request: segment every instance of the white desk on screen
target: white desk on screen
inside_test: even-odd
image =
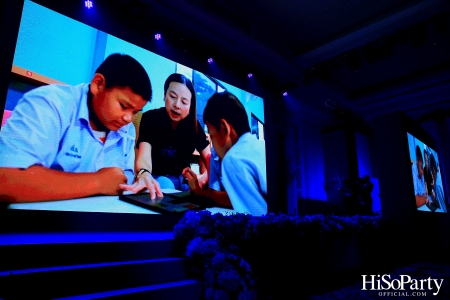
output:
[[[66,200],[48,201],[43,202],[23,203],[10,204],[8,208],[11,209],[34,210],[66,211],[91,212],[127,213],[148,214],[157,214],[157,213],[123,201],[119,199],[119,196],[92,196],[94,197],[89,197]]]
[[[9,204],[8,209],[36,210],[59,211],[97,212],[118,213],[154,214],[158,214],[158,213],[120,200],[118,196],[94,196],[90,197],[80,198],[75,199],[39,202]],[[205,209],[214,213],[230,214],[234,212],[234,210],[214,207]],[[163,189],[163,193],[169,193],[180,192],[177,190],[167,189]]]
[[[419,211],[424,211],[431,212],[431,211],[425,204],[423,205],[416,209]],[[439,208],[434,211],[436,212],[443,212],[445,211],[441,208]]]

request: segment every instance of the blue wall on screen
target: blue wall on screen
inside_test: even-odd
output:
[[[125,53],[131,56],[140,62],[144,67],[149,75],[152,84],[153,94],[152,101],[145,106],[143,110],[144,111],[164,106],[164,83],[168,76],[176,71],[176,63],[173,61],[168,59],[142,48],[110,35],[108,37],[105,53],[105,57],[115,52]]]
[[[108,55],[118,52],[128,54],[135,58],[144,66],[150,77],[153,89],[152,101],[145,106],[143,111],[164,106],[164,93],[163,88],[166,78],[176,71],[176,63],[161,56],[67,17],[53,12],[46,8],[27,0],[24,4],[23,14],[16,47],[16,51],[13,64],[31,71],[65,83],[74,85],[89,82],[98,66]],[[264,115],[263,98],[253,97],[248,102],[248,93],[225,82],[221,82],[227,89],[238,97],[245,106],[250,120],[251,112],[264,124]]]
[[[228,91],[236,96],[241,102],[244,106],[246,110],[248,116],[249,124],[251,124],[251,112],[263,123],[265,123],[264,118],[264,103],[262,98],[258,97],[250,97],[249,98],[250,94],[243,90],[235,87],[231,85],[219,80],[219,81]]]
[[[92,75],[91,70],[94,61],[97,38],[98,31],[88,26],[67,17],[57,14],[45,8],[30,1],[25,1],[13,64],[26,69],[57,80],[70,84],[77,84],[90,81]],[[40,19],[43,22],[35,22]]]

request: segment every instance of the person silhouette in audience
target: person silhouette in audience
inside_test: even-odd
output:
[[[361,178],[360,183],[359,192],[360,214],[365,215],[371,215],[373,214],[372,205],[373,200],[371,194],[374,188],[373,184],[370,180],[370,175],[366,175]]]
[[[354,215],[358,214],[359,210],[359,201],[357,193],[356,185],[358,182],[358,180],[353,181],[349,178],[348,178],[343,181],[341,189],[341,193],[343,198],[344,212],[345,214],[350,215]]]
[[[372,204],[373,200],[371,194],[374,188],[373,184],[370,180],[370,175],[366,175],[353,181],[349,179],[344,179],[342,186],[341,191],[343,198],[344,204],[345,214],[350,215],[373,215]]]

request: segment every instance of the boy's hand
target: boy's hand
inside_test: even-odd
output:
[[[124,173],[123,169],[116,167],[109,167],[107,168],[103,168],[97,171],[97,181],[100,189],[100,193],[106,195],[116,195],[122,193],[122,188],[121,190],[120,185],[127,183],[127,178]]]
[[[190,189],[194,194],[200,190],[201,190],[201,188],[198,181],[197,176],[194,172],[193,170],[188,167],[184,169],[183,168],[182,174],[188,181],[188,185]]]

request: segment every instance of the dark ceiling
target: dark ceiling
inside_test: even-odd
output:
[[[187,1],[167,0],[140,0],[159,13],[159,21],[188,36],[196,36],[204,40],[204,48],[217,49],[234,59],[234,64],[239,64],[241,68],[259,70],[261,75],[271,78],[271,87],[279,90],[288,89],[289,94],[295,98],[301,111],[313,121],[325,124],[331,121],[336,122],[336,112],[347,112],[364,120],[369,120],[374,116],[401,109],[413,118],[424,121],[439,114],[446,116],[450,107],[450,1],[446,0],[301,0],[191,0]]]
[[[277,95],[286,90],[295,101],[294,110],[311,121],[324,125],[331,125],[342,120],[342,115],[368,122],[375,116],[398,110],[403,111],[415,120],[424,121],[437,117],[442,118],[450,117],[450,0],[250,0],[95,0],[104,7],[108,7],[112,15],[121,25],[151,36],[158,27],[168,35],[176,36],[178,47],[197,56],[215,56],[218,62],[244,78],[249,71],[269,90]]]

